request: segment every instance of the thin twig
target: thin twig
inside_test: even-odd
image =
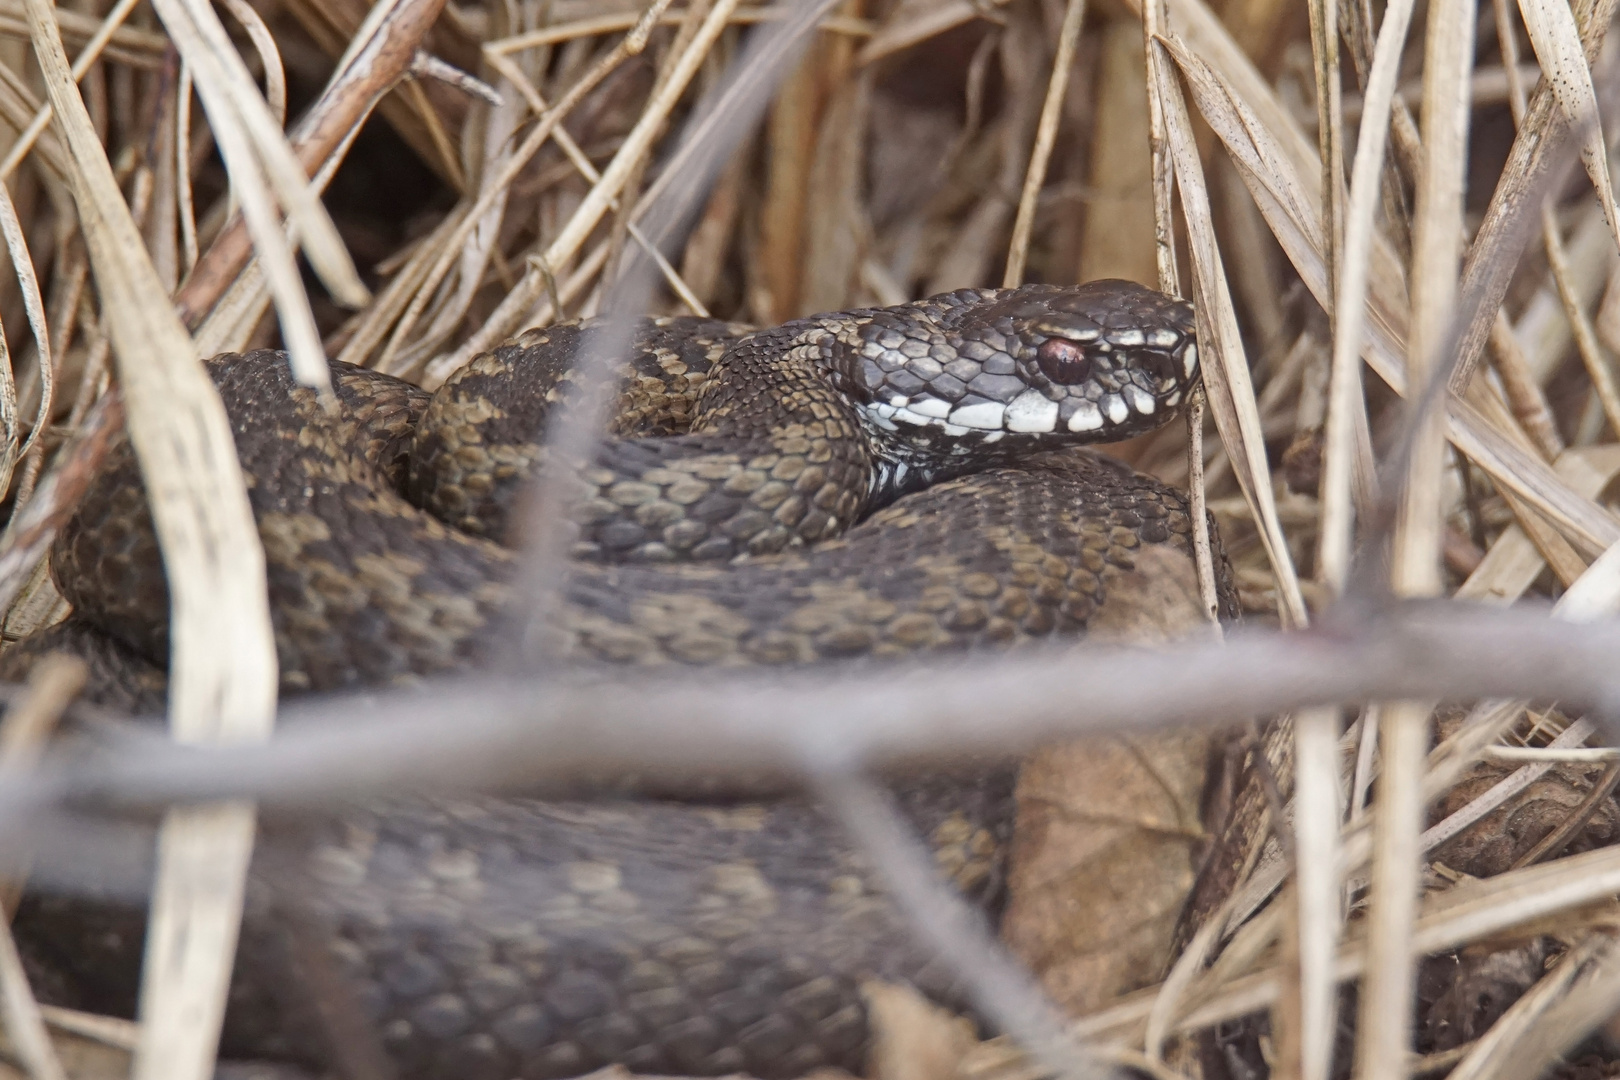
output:
[[[1118,1071],[1065,1034],[1063,1017],[1030,977],[995,941],[981,914],[940,881],[931,861],[908,833],[889,795],[869,781],[835,768],[817,769],[816,789],[828,811],[866,853],[875,872],[906,912],[911,926],[923,943],[934,950],[965,984],[976,1007],[999,1028],[1020,1043],[1028,1053],[1063,1080],[1119,1075]]]
[[[871,768],[922,767],[980,757],[1008,759],[1051,740],[1115,731],[1147,732],[1174,725],[1208,727],[1325,704],[1408,698],[1555,698],[1620,716],[1619,622],[1573,624],[1528,610],[1431,603],[1398,607],[1369,621],[1304,632],[1234,631],[1223,644],[1200,640],[1150,650],[1097,646],[1033,649],[1011,656],[850,672],[833,683],[807,673],[617,675],[611,686],[590,675],[439,680],[415,691],[283,706],[280,731],[267,745],[237,750],[131,743],[117,761],[79,765],[0,790],[0,831],[20,825],[16,814],[77,792],[118,803],[239,797],[295,802],[407,789],[526,784],[550,791],[586,791],[617,775],[633,774],[677,784],[700,776],[726,790],[725,777],[749,792],[768,777],[790,783],[808,746],[824,742]],[[452,708],[460,721],[446,726],[441,718]]]
[[[700,104],[683,137],[645,197],[649,208],[639,222],[650,244],[657,248],[693,213],[716,175],[769,101],[772,88],[790,70],[818,21],[838,0],[816,0],[794,6],[785,20],[760,26],[710,102]],[[632,251],[603,308],[617,317],[595,326],[582,347],[574,381],[577,397],[547,437],[546,458],[553,463],[590,461],[603,428],[610,387],[611,358],[622,354],[630,336],[633,317],[644,311],[651,292],[652,264]],[[523,613],[512,662],[520,667],[533,665],[551,654],[551,619],[565,569],[566,525],[572,482],[563,467],[544,470],[529,493],[530,509],[524,532],[528,546],[516,595],[522,598],[513,609]],[[652,102],[574,218],[579,219],[594,196],[600,201],[597,219],[617,193],[632,167],[637,134],[668,113],[732,9],[735,0],[719,0],[661,90],[663,102]],[[566,229],[547,252],[546,265],[558,265],[552,254],[569,235]]]
[[[1023,284],[1025,266],[1036,214],[1037,200],[1044,183],[1072,70],[1085,10],[1085,0],[1067,0],[1051,74],[1023,184],[1010,240],[1003,285],[1010,288]]]

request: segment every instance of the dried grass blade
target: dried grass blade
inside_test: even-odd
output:
[[[242,268],[223,296],[216,300],[207,317],[194,333],[194,341],[200,355],[209,356],[228,351],[238,351],[246,347],[269,306],[271,299],[266,289],[266,277],[263,263],[255,259]],[[325,190],[359,130],[358,126],[351,130],[349,138],[336,146],[311,180],[317,190]],[[284,223],[283,228],[291,243],[290,226]]]
[[[54,401],[55,367],[52,356],[51,341],[45,307],[24,233],[9,193],[0,182],[0,228],[20,284],[26,314],[35,340],[40,382],[40,399],[32,430],[18,453],[18,458],[25,458],[36,445],[50,417]],[[13,514],[26,503],[29,492],[19,490]],[[0,491],[4,491],[5,484],[0,481]]]
[[[83,78],[121,27],[140,0],[120,0],[102,21],[73,64],[72,71],[75,81]],[[19,133],[0,165],[0,183],[7,179],[45,131],[52,114],[48,101],[36,111],[28,123]],[[55,158],[56,154],[48,154],[48,158]]]
[[[502,301],[481,327],[453,352],[432,361],[425,370],[421,381],[425,388],[434,389],[477,355],[494,347],[511,334],[546,292],[546,264],[542,256],[532,256],[524,276]],[[564,305],[571,304],[605,265],[609,247],[602,242],[589,254],[560,289],[557,299]],[[555,307],[549,302],[534,314],[542,322],[559,317]]]
[[[1303,281],[1326,310],[1332,311],[1333,297],[1329,294],[1327,266],[1324,260],[1318,193],[1310,186],[1314,173],[1292,168],[1286,142],[1243,95],[1241,87],[1211,66],[1185,41],[1173,37],[1163,43],[1180,68],[1202,117],[1222,140],[1256,204]],[[1404,314],[1386,305],[1375,288],[1367,301],[1367,359],[1403,392]],[[1378,246],[1376,235],[1368,240],[1372,250]]]
[[[41,1011],[46,1023],[52,1028],[82,1037],[115,1049],[133,1050],[137,1041],[137,1025],[128,1020],[56,1006],[42,1005]]]
[[[383,344],[398,319],[424,284],[443,248],[458,231],[467,218],[469,207],[462,202],[451,210],[416,247],[363,314],[359,325],[348,339],[338,357],[339,361],[361,365]]]
[[[181,258],[180,277],[182,281],[191,275],[199,259],[199,247],[191,171],[192,126],[192,99],[194,88],[194,82],[189,66],[181,60],[177,81],[175,115],[175,170],[177,213],[180,236],[180,252]]]
[[[1411,959],[1457,948],[1607,897],[1620,890],[1620,849],[1606,848],[1473,881],[1427,900],[1411,940]],[[1208,1002],[1179,1018],[1178,1030],[1193,1030],[1231,1019],[1275,1003],[1281,983],[1275,970],[1240,978],[1204,998]],[[1342,982],[1365,974],[1367,957],[1361,943],[1355,942],[1339,950],[1334,977]],[[1091,1024],[1081,1023],[1076,1032],[1098,1039]]]
[[[1174,165],[1167,145],[1165,107],[1159,92],[1159,87],[1170,85],[1163,51],[1158,47],[1157,39],[1168,33],[1165,0],[1143,0],[1140,13],[1143,26],[1149,114],[1149,130],[1154,211],[1155,259],[1160,289],[1181,296],[1181,281],[1176,257],[1174,211]],[[1201,492],[1195,487],[1194,498],[1201,498]],[[1202,459],[1200,454],[1197,468],[1201,473]],[[1205,598],[1208,604],[1213,596],[1211,592]]]
[[[485,214],[556,130],[578,102],[624,61],[644,49],[648,35],[672,0],[657,0],[619,44],[583,73],[557,103],[541,115],[537,123],[494,176],[490,177],[440,248],[433,252],[429,271],[394,326],[376,368],[385,371],[398,371],[392,360],[461,254],[461,249]],[[662,88],[658,100],[649,101],[600,180],[592,188],[542,255],[548,266],[562,266],[571,260],[613,203],[634,167],[660,132],[671,108],[708,50],[723,29],[738,0],[721,0],[702,22],[698,36]]]
[[[1523,714],[1526,701],[1487,701],[1476,705],[1455,733],[1429,756],[1429,770],[1424,778],[1424,790],[1434,798],[1457,781],[1510,726]],[[1620,614],[1620,543],[1600,556],[1565,592],[1554,608],[1554,617],[1572,622],[1594,622]],[[1429,831],[1437,845],[1469,822],[1460,820],[1453,828],[1443,821]],[[1564,731],[1579,733],[1568,745],[1579,745],[1593,731],[1583,720]],[[1449,831],[1437,832],[1443,826]]]
[[[1242,342],[1215,239],[1207,195],[1188,116],[1178,88],[1166,77],[1158,88],[1165,107],[1168,143],[1179,183],[1194,267],[1194,286],[1204,364],[1204,382],[1213,413],[1255,519],[1277,580],[1285,623],[1302,627],[1308,619],[1297,576],[1276,509],[1260,420]]]
[[[1170,971],[1157,988],[1151,999],[1151,1006],[1146,1015],[1142,1042],[1148,1057],[1161,1061],[1164,1044],[1174,1032],[1175,1021],[1187,1010],[1189,996],[1207,966],[1211,954],[1224,936],[1237,906],[1238,896],[1234,892],[1199,928],[1176,959]]]
[[[1593,389],[1613,429],[1620,430],[1620,396],[1609,362],[1600,350],[1596,332],[1587,314],[1551,200],[1541,207],[1544,250],[1569,328],[1591,379]],[[1539,386],[1521,370],[1525,361],[1503,315],[1499,314],[1492,328],[1490,346],[1515,416],[1526,414],[1525,429],[1552,458],[1562,449],[1562,439],[1556,432]],[[1516,35],[1512,31],[1506,0],[1494,0],[1498,43],[1509,93],[1509,103],[1516,124],[1522,123],[1527,106],[1527,96],[1520,73]],[[1555,13],[1539,12],[1539,17],[1551,19],[1555,40],[1548,47],[1557,48],[1556,34],[1566,29],[1573,44],[1579,80],[1583,82],[1590,108],[1570,110],[1571,101],[1561,100],[1570,124],[1596,114],[1596,101],[1571,14],[1562,4]],[[1600,214],[1614,236],[1615,223],[1600,125],[1593,125],[1581,150],[1589,173],[1598,189]],[[1592,151],[1595,142],[1598,153],[1594,163]]]
[[[12,371],[13,365],[9,347],[5,339],[4,328],[0,325],[0,494],[10,489],[13,474],[18,458],[19,436],[18,405],[15,380]]]
[[[489,41],[486,46],[504,54],[531,48],[561,43],[584,37],[593,37],[630,29],[641,17],[641,12],[627,12],[579,19]],[[874,34],[874,26],[869,20],[849,15],[833,14],[824,17],[818,25],[821,30],[850,37],[869,38]],[[732,16],[731,25],[750,25],[782,18],[781,13],[769,7],[741,7]],[[659,21],[662,25],[679,24],[685,16],[685,11],[664,14]]]
[[[1175,39],[1164,43],[1189,76],[1187,81],[1202,112],[1218,135],[1235,137],[1228,146],[1250,191],[1303,282],[1325,309],[1331,310],[1333,298],[1326,293],[1327,275],[1320,248],[1311,242],[1313,216],[1301,214],[1302,201],[1289,194],[1304,189],[1315,172],[1291,171],[1289,147],[1297,140],[1273,138],[1277,130],[1262,119],[1276,110],[1252,111],[1242,89],[1248,82],[1231,82],[1203,61],[1207,57]],[[1590,499],[1582,498],[1543,461],[1501,433],[1489,419],[1470,403],[1454,396],[1447,402],[1448,438],[1496,482],[1508,488],[1592,554],[1603,551],[1620,536],[1620,522]],[[1382,247],[1375,238],[1363,357],[1396,392],[1406,394],[1404,313],[1380,297],[1379,281],[1387,279],[1377,271]]]
[[[1578,351],[1592,384],[1592,390],[1613,430],[1620,431],[1620,388],[1609,359],[1602,350],[1591,320],[1582,305],[1582,299],[1562,237],[1554,208],[1549,204],[1542,207],[1542,227],[1545,254]],[[1611,200],[1600,200],[1607,220],[1609,212],[1607,205]],[[1602,139],[1601,130],[1594,128],[1590,137]]]
[[[200,14],[188,6],[193,0],[155,0],[155,7],[192,72],[196,90],[210,118],[210,126],[277,305],[291,367],[298,381],[330,393],[330,374],[291,244],[282,228],[270,187],[275,186],[293,227],[305,237],[309,260],[338,299],[358,306],[369,299],[331,223],[268,108],[227,39],[222,47],[204,24],[210,21],[222,40],[225,32],[210,8]],[[286,175],[289,163],[296,180]]]
[[[1337,276],[1343,241],[1345,191],[1342,160],[1344,141],[1341,90],[1343,77],[1340,61],[1337,4],[1319,0],[1309,0],[1308,7],[1318,119],[1318,155],[1322,163],[1321,187],[1325,195],[1322,204],[1335,280]]]
[[[460,323],[482,277],[482,263],[487,263],[488,253],[479,259],[478,230],[464,246],[456,295],[445,302],[427,331],[408,349],[386,352],[377,366],[384,371],[409,372],[428,359]],[[708,318],[709,312],[675,269],[632,219],[626,226],[627,234],[653,262],[671,290],[695,315]],[[560,123],[551,133],[551,138],[588,183],[595,185],[601,182],[601,173]],[[496,189],[496,200],[486,212],[490,244],[498,237],[499,210],[505,207],[505,193],[510,183],[510,177]],[[492,65],[527,86],[527,81],[510,61],[491,56]],[[551,115],[544,100],[531,86],[524,95],[540,115]],[[509,153],[501,152],[487,169],[485,175],[502,173]],[[470,358],[477,352],[469,352],[466,341],[449,356]],[[454,370],[460,362],[446,369],[444,357],[430,364],[431,371]],[[609,201],[609,207],[617,212],[622,204],[616,195]],[[534,256],[536,269],[549,265],[542,256]],[[500,145],[492,133],[486,136],[486,145]],[[500,307],[508,309],[511,292]],[[418,299],[428,294],[420,288],[416,295]],[[644,198],[636,205],[638,210],[648,201]],[[554,311],[549,317],[560,317]],[[841,297],[833,306],[843,302]]]
[[[1318,189],[1322,167],[1313,142],[1304,135],[1292,113],[1203,0],[1173,0],[1177,37],[1187,55],[1195,57],[1223,86],[1223,93],[1245,110],[1242,125],[1266,135],[1267,154],[1257,175],[1266,180],[1271,172],[1288,173],[1287,186],[1303,192],[1307,198],[1289,203],[1311,208],[1305,220],[1314,221],[1322,198]],[[1391,246],[1379,232],[1372,237],[1369,325],[1373,346],[1388,350],[1389,361],[1379,373],[1398,392],[1405,392],[1400,366],[1405,350],[1405,276]],[[1326,268],[1308,268],[1298,260],[1302,253],[1287,246],[1288,236],[1273,221],[1272,226],[1301,275],[1326,310],[1334,298],[1324,290],[1318,292],[1313,282],[1327,282]],[[1260,194],[1254,195],[1263,212],[1267,207]],[[1380,358],[1367,354],[1367,361],[1376,365]],[[1323,260],[1319,250],[1314,260]]]
[[[264,68],[265,96],[271,116],[278,127],[285,127],[287,112],[287,98],[286,77],[276,40],[262,17],[244,0],[223,0],[225,7],[242,26],[259,55]]]
[[[266,272],[262,262],[255,259],[243,267],[222,297],[217,300],[194,337],[199,354],[207,356],[226,351],[238,351],[246,347],[270,304],[270,296],[266,289]],[[326,189],[361,129],[359,122],[331,150],[310,180],[318,192]],[[291,243],[291,225],[284,222],[283,229]],[[369,104],[376,104],[374,95]]]
[[[1331,968],[1342,921],[1340,885],[1336,866],[1343,810],[1340,804],[1339,708],[1304,710],[1295,717],[1294,855],[1299,987],[1299,1073],[1303,1080],[1323,1080],[1329,1073],[1336,1029],[1337,997]]]
[[[213,121],[213,128],[224,152],[224,130],[238,124],[240,129],[232,134],[251,152],[294,226],[313,269],[337,300],[358,308],[370,299],[335,228],[284,133],[212,8],[199,0],[155,0],[154,6],[179,51],[192,68],[197,90]],[[263,252],[266,239],[262,234],[254,237]]]
[[[1535,91],[1465,261],[1463,294],[1479,297],[1479,311],[1493,313],[1500,307],[1517,264],[1517,252],[1504,259],[1500,250],[1504,233],[1512,230],[1526,200],[1539,200],[1547,195],[1546,171],[1562,162],[1558,138],[1568,129],[1547,79]],[[1618,0],[1577,0],[1576,13],[1587,64],[1592,63],[1614,18]],[[1475,319],[1462,333],[1450,382],[1455,391],[1466,387],[1489,334],[1494,318]]]
[[[1426,793],[1433,797],[1452,784],[1482,756],[1485,747],[1493,743],[1524,711],[1527,701],[1487,701],[1476,706],[1451,739],[1431,754],[1424,785]],[[1554,618],[1579,623],[1603,620],[1620,613],[1620,541],[1616,542],[1571,585],[1554,607]],[[1425,847],[1434,847],[1484,814],[1496,804],[1483,801],[1495,791],[1495,787],[1473,802],[1483,807],[1471,817],[1465,817],[1472,803],[1424,833]],[[1553,741],[1556,746],[1577,746],[1593,733],[1594,728],[1585,721],[1578,721]],[[1496,786],[1515,784],[1519,787],[1505,788],[1504,798],[1541,774],[1519,769]]]
[[[1555,763],[1550,761],[1527,764],[1517,769],[1463,806],[1424,831],[1421,840],[1422,850],[1429,851],[1443,844],[1506,803],[1551,769]],[[1548,746],[1553,750],[1580,748],[1595,732],[1595,726],[1583,720],[1575,723],[1557,736]],[[1496,721],[1506,725],[1513,723],[1522,715],[1525,702],[1507,703],[1492,703],[1479,726],[1483,730],[1490,730]],[[1425,791],[1439,795],[1439,769],[1431,769],[1425,780]]]
[[[443,0],[379,0],[368,12],[319,97],[298,122],[291,137],[303,169],[313,175],[341,154],[359,126],[407,69],[421,39],[443,9]],[[252,245],[244,222],[239,218],[227,225],[191,270],[174,300],[188,326],[214,305],[249,259]]]
[[[33,994],[9,924],[0,926],[0,1015],[4,1020],[5,1032],[31,1080],[68,1080],[68,1076],[55,1051]]]
[[[832,311],[847,306],[873,238],[864,198],[870,124],[871,74],[862,72],[840,80],[828,80],[835,88],[821,120],[809,177],[806,212],[807,245],[800,303],[805,311]],[[703,213],[707,218],[709,205],[724,208],[728,187],[736,187],[740,174],[736,165],[729,165],[721,175]],[[703,266],[691,239],[702,225],[695,225],[683,252],[682,271],[688,270],[687,259],[693,259],[692,270]],[[720,268],[716,265],[704,275],[712,280]],[[734,152],[733,163],[742,159]]]
[[[857,58],[858,65],[867,65],[913,46],[977,18],[983,18],[1006,0],[992,0],[988,4],[965,0],[942,0],[934,3],[900,3],[895,9],[890,21],[879,27]]]
[[[1498,536],[1477,568],[1453,594],[1454,598],[1489,603],[1512,603],[1529,589],[1547,563],[1521,525],[1513,524]],[[1620,471],[1620,443],[1596,447],[1581,447],[1564,451],[1555,463],[1556,470],[1580,495],[1594,499]]]
[[[1554,461],[1565,449],[1564,441],[1557,429],[1556,421],[1541,387],[1530,370],[1527,356],[1505,314],[1499,313],[1492,326],[1489,340],[1493,366],[1500,378],[1505,398],[1516,421],[1543,456]]]
[[[471,235],[463,246],[456,273],[457,289],[452,299],[446,303],[424,336],[431,342],[442,341],[450,335],[460,323],[480,284],[499,239],[500,227],[507,208],[509,187],[504,185],[496,189],[494,200],[476,223]],[[486,111],[483,159],[478,172],[481,194],[485,184],[500,173],[512,148],[512,140],[518,129],[523,110],[522,96],[508,95],[509,100]],[[543,114],[543,103],[537,114]],[[513,71],[520,79],[521,71]]]
[[[263,739],[273,721],[277,666],[266,601],[264,560],[224,411],[155,275],[73,79],[47,0],[27,0],[27,12],[36,56],[73,164],[74,197],[116,351],[129,410],[128,427],[142,465],[169,574],[172,603],[171,729],[183,741]],[[240,912],[242,874],[252,845],[252,810],[238,804],[222,812],[211,806],[173,813],[167,821],[149,942],[150,963],[144,975],[142,1044],[135,1069],[139,1080],[201,1080],[211,1073]],[[207,897],[191,891],[174,864],[184,862],[208,866],[220,887]]]
[[[1519,7],[1544,79],[1569,125],[1588,128],[1581,150],[1582,160],[1596,193],[1598,202],[1616,245],[1620,251],[1620,211],[1616,208],[1601,124],[1597,122],[1598,103],[1585,50],[1568,0],[1519,0]]]
[[[1323,247],[1318,191],[1308,183],[1308,175],[1290,170],[1282,146],[1229,82],[1208,66],[1178,38],[1166,44],[1182,69],[1201,113],[1221,137],[1238,172],[1273,233],[1315,295],[1324,296],[1330,291],[1329,269],[1321,254]],[[1374,323],[1377,345],[1394,356],[1395,341],[1385,328],[1397,321],[1386,313]]]
[[[1474,879],[1426,899],[1412,939],[1412,959],[1450,950],[1605,899],[1620,889],[1620,848],[1610,847],[1514,870],[1486,879]],[[1198,1003],[1176,1016],[1173,1031],[1191,1032],[1274,1006],[1284,983],[1276,966],[1218,984],[1219,971],[1211,969],[1187,997]],[[1101,1043],[1138,1039],[1160,989],[1148,988],[1105,1010],[1080,1019],[1069,1028],[1076,1037]],[[1339,948],[1334,965],[1334,981],[1342,983],[1362,976],[1366,969],[1365,943],[1353,940]]]
[[[1321,161],[1330,287],[1338,298],[1332,323],[1335,337],[1322,451],[1324,470],[1319,486],[1320,514],[1317,577],[1337,593],[1345,581],[1353,538],[1354,506],[1351,494],[1358,429],[1367,423],[1361,380],[1361,329],[1372,222],[1357,236],[1358,219],[1346,219],[1346,194],[1343,188],[1343,106],[1340,101],[1341,74],[1338,47],[1338,5],[1330,0],[1311,0],[1311,46],[1317,89],[1317,144]],[[1298,1016],[1298,1073],[1302,1080],[1326,1080],[1332,1069],[1339,996],[1333,983],[1333,954],[1344,918],[1337,862],[1343,809],[1340,805],[1340,709],[1307,709],[1294,718],[1294,891],[1298,965],[1298,1010],[1277,1010],[1275,1020]],[[1371,125],[1362,120],[1361,134],[1371,126],[1383,127],[1382,115],[1374,111]],[[1348,267],[1352,236],[1356,236],[1356,266]],[[1353,315],[1354,327],[1340,325],[1345,313]],[[1382,161],[1383,146],[1366,158]],[[1345,282],[1355,276],[1346,302]]]
[[[1503,434],[1471,403],[1453,396],[1447,405],[1451,421],[1447,434],[1455,446],[1488,473],[1493,481],[1507,488],[1557,525],[1570,540],[1590,553],[1601,552],[1620,539],[1620,522],[1593,500],[1583,498],[1546,463]]]
[[[1325,438],[1319,570],[1325,580],[1341,590],[1348,574],[1353,540],[1353,506],[1351,490],[1356,412],[1365,412],[1360,365],[1367,310],[1367,286],[1388,133],[1388,121],[1413,7],[1413,0],[1392,0],[1385,10],[1366,83],[1363,112],[1352,170],[1334,308],[1334,342]]]
[[[1399,1074],[1411,1050],[1411,1015],[1416,983],[1412,952],[1422,871],[1423,779],[1428,747],[1429,702],[1403,701],[1384,709],[1380,722],[1383,768],[1378,787],[1369,900],[1367,961],[1357,1029],[1355,1075],[1370,1080]],[[1459,260],[1463,239],[1463,195],[1475,7],[1472,0],[1435,0],[1430,6],[1426,31],[1423,110],[1423,166],[1419,174],[1412,260],[1412,314],[1406,369],[1411,386],[1419,389],[1444,376],[1449,331],[1457,306]],[[1428,393],[1409,395],[1412,437],[1391,552],[1390,586],[1398,596],[1428,596],[1440,593],[1440,546],[1443,510],[1444,413],[1430,404]]]
[[[1003,282],[1004,287],[1012,288],[1022,284],[1035,215],[1038,195],[1043,184],[1055,139],[1065,94],[1068,88],[1085,9],[1085,0],[1067,0],[1056,53],[1037,128],[1035,142],[1030,155],[1013,227]]]

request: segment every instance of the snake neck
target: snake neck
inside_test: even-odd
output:
[[[885,437],[888,433],[866,412],[860,418],[872,449],[872,469],[866,503],[868,511],[883,508],[905,495],[921,491],[939,483],[1000,467],[1014,466],[1043,448],[1033,440],[991,432],[989,437],[977,436],[942,438],[935,442],[920,438],[898,441]]]

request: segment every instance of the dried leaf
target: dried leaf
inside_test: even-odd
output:
[[[1019,814],[1009,873],[1009,902],[1001,930],[1008,945],[1036,972],[1055,1001],[1075,1014],[1092,1011],[1162,975],[1177,923],[1193,880],[1195,860],[1204,839],[1199,817],[1213,737],[1205,731],[1151,737],[1085,740],[1044,750],[1024,765],[1017,791]],[[1151,545],[1136,554],[1137,569],[1110,584],[1107,601],[1091,622],[1093,639],[1149,643],[1213,632],[1202,611],[1194,568],[1183,552]]]

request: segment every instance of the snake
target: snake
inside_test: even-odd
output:
[[[548,458],[547,431],[586,387],[574,360],[607,325],[598,319],[533,329],[469,363],[433,393],[379,372],[331,361],[332,398],[294,381],[283,353],[262,351],[216,357],[206,365],[228,413],[263,548],[283,695],[400,685],[509,662],[522,556],[504,544],[537,518],[525,485],[542,469],[567,476],[567,573],[546,623],[555,655],[587,669],[882,665],[1082,637],[1115,580],[1156,544],[1191,556],[1192,519],[1185,495],[1087,447],[1155,430],[1185,407],[1200,373],[1190,304],[1126,281],[1079,285],[961,290],[897,306],[818,315],[762,330],[696,317],[642,318],[617,369],[610,430],[579,459]],[[793,1077],[823,1065],[859,1070],[872,1037],[861,988],[872,979],[907,984],[949,1005],[965,1001],[958,976],[912,936],[863,856],[811,800],[613,800],[557,802],[506,795],[391,800],[273,831],[256,855],[222,1043],[225,1053],[362,1075],[550,1080],[617,1063],[643,1073]],[[126,713],[160,712],[169,647],[167,582],[138,463],[128,441],[115,446],[52,550],[52,573],[72,618],[0,656],[0,676],[15,677],[33,657],[64,647],[88,661],[94,698]],[[125,1015],[133,1007],[140,940],[139,906],[87,884],[70,894],[33,891],[17,917],[19,943],[46,998]],[[972,773],[896,779],[895,794],[946,878],[993,916],[1002,895],[1014,773],[989,765]],[[1223,612],[1236,612],[1229,575],[1220,559]]]

